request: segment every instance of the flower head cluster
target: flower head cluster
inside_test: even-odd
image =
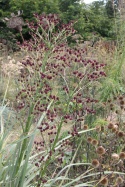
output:
[[[44,155],[35,162],[36,167],[41,167],[44,162],[51,160],[52,155],[56,155],[57,163],[62,164],[65,159],[65,153],[68,152],[72,153],[75,148],[73,140],[80,136],[79,130],[87,131],[89,129],[89,125],[84,124],[84,120],[87,115],[95,115],[96,111],[96,106],[98,103],[96,96],[92,96],[90,90],[94,90],[97,94],[96,83],[106,76],[104,70],[105,64],[100,63],[96,60],[89,60],[84,59],[84,49],[69,47],[67,43],[67,37],[75,33],[72,22],[68,24],[61,24],[57,16],[52,14],[46,15],[45,14],[39,15],[35,14],[36,22],[34,23],[28,23],[32,37],[30,41],[25,41],[20,48],[29,54],[21,61],[23,68],[19,81],[21,88],[17,96],[19,102],[18,109],[25,111],[25,115],[31,114],[31,120],[37,124],[41,118],[41,116],[44,116],[41,123],[37,127],[42,138],[41,141],[35,141],[35,151],[47,150],[47,155]],[[65,124],[73,124],[72,128],[68,134],[71,140],[65,140],[61,142],[58,151],[55,148],[56,144],[60,137],[61,130]],[[92,139],[88,137],[87,141],[91,143],[99,156],[105,155],[106,151],[104,147],[99,145],[99,141],[95,138]],[[100,165],[100,161],[94,159],[92,165],[97,169]],[[89,84],[91,89],[87,89]]]

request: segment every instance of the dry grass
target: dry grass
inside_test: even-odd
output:
[[[20,60],[15,60],[14,56],[13,58],[10,56],[8,56],[6,61],[3,57],[3,60],[2,58],[0,63],[1,65],[1,72],[4,77],[16,78],[20,73],[22,68],[23,68],[22,65],[19,61]]]

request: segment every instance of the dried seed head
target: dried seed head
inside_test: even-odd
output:
[[[103,177],[101,180],[100,184],[105,185],[103,186],[108,186],[108,178],[107,177]]]
[[[125,152],[122,152],[119,154],[119,158],[123,160],[125,159]]]
[[[124,106],[122,105],[120,107],[122,111],[124,108]]]
[[[92,142],[92,138],[90,137],[88,137],[87,140],[88,143],[91,143]]]
[[[105,154],[106,151],[105,150],[102,146],[99,146],[96,150],[97,154],[101,155]]]
[[[118,185],[122,184],[124,180],[123,181],[122,177],[117,177],[116,182],[117,186]]]
[[[108,125],[108,129],[113,129],[114,128],[114,124],[113,123],[109,123]]]
[[[120,95],[119,100],[123,100],[123,97],[121,96]]]
[[[119,131],[117,135],[118,135],[118,137],[122,138],[124,136],[124,132],[123,131]]]
[[[124,105],[124,101],[122,99],[120,102],[120,105]]]
[[[113,153],[112,156],[111,156],[113,160],[119,160],[119,155],[115,153]]]
[[[114,100],[117,100],[117,97],[114,97]]]
[[[98,160],[97,159],[93,159],[95,160],[92,160],[92,166],[95,168],[99,167],[100,164]]]
[[[89,129],[88,128],[88,125],[84,125],[83,128],[85,130]]]
[[[112,108],[114,106],[111,102],[110,107]]]
[[[98,141],[95,139],[92,140],[92,145],[97,146],[98,145]]]
[[[106,101],[109,103],[111,103],[111,100],[109,99]]]
[[[119,114],[119,111],[117,110],[114,112],[117,114]]]

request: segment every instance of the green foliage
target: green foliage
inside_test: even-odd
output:
[[[12,33],[12,30],[7,28],[5,25],[4,27],[0,27],[1,28],[0,33],[0,39],[4,39],[5,40],[5,44],[8,50],[15,51],[18,49],[16,42],[17,42],[16,37],[14,33],[13,31]]]
[[[122,90],[121,84],[120,84],[119,80],[114,80],[114,78],[108,77],[107,78],[104,82],[103,81],[102,88],[99,90],[101,91],[101,95],[100,99],[103,101],[107,101],[105,100],[110,99],[114,97],[114,95],[118,95]]]
[[[12,0],[7,0],[6,4],[5,1],[1,0],[0,4],[1,8],[3,6],[5,10],[1,9],[0,13],[2,17],[6,17],[7,15],[9,18],[10,13],[13,12],[17,13],[18,10],[23,10],[24,14],[23,15],[24,20],[28,20],[33,21],[33,14],[36,13],[40,14],[41,13],[48,13],[46,14],[53,13],[58,14],[64,23],[68,23],[71,19],[76,21],[75,28],[80,35],[85,39],[91,39],[92,35],[92,32],[97,32],[98,34],[99,35],[104,37],[113,38],[115,33],[114,34],[113,25],[114,19],[114,14],[111,3],[109,0],[105,5],[104,1],[96,1],[89,5],[87,5],[84,3],[80,4],[79,1],[73,0],[66,0],[68,1],[62,0],[40,0],[42,1],[36,0],[37,1],[31,0],[24,0],[20,1]],[[24,37],[28,39],[29,37],[28,30],[25,26],[23,30]],[[15,33],[16,36],[19,40],[18,34],[19,33]]]
[[[95,32],[99,33],[102,37],[112,37],[113,32],[112,29],[112,25],[113,19],[109,19],[109,18],[106,12],[105,6],[103,2],[104,1],[96,1],[98,2],[94,2],[90,5],[89,6],[89,10],[86,14],[86,19],[89,31],[90,32]]]
[[[58,2],[58,0],[53,1],[51,0],[41,0],[43,1],[35,0],[37,1],[31,0],[27,0],[19,1],[17,2],[16,0],[12,0],[10,1],[11,9],[9,10],[16,12],[18,10],[23,10],[24,14],[23,16],[25,19],[32,20],[33,18],[33,14],[36,13],[44,13],[42,12],[49,13],[59,13]]]
[[[106,6],[106,10],[108,17],[112,18],[113,17],[114,17],[115,12],[113,6],[113,4],[111,0],[109,0],[108,2],[107,0]]]
[[[10,4],[9,4],[11,0],[0,0],[0,10],[4,13],[2,14],[6,13],[4,14],[8,13],[6,12],[9,11],[10,7]]]
[[[10,3],[11,8],[10,9],[11,12],[17,12],[19,10],[23,10],[25,14],[24,15],[26,19],[27,17],[27,19],[32,17],[33,13],[35,13],[38,9],[38,1],[29,0],[25,0],[19,1],[18,2],[15,0],[11,0]]]
[[[60,14],[59,5],[59,1],[57,0],[52,1],[54,0],[41,0],[43,1],[39,1],[38,5],[39,7],[37,12],[39,13],[43,13],[44,12],[48,14],[49,13],[51,13]]]
[[[100,118],[98,117],[93,124],[93,127],[99,126],[103,127],[101,126],[105,126],[109,123],[103,118]]]
[[[63,21],[65,22],[69,22],[71,20],[75,20],[79,18],[80,10],[81,12],[81,7],[79,3],[78,2],[80,1],[72,0],[63,1],[65,0],[60,0],[59,3],[59,8],[61,12],[61,16]]]

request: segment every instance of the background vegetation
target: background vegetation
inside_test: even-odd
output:
[[[53,13],[58,14],[62,21],[62,22],[67,23],[72,20],[76,20],[75,28],[79,34],[83,37],[84,40],[91,39],[93,38],[93,31],[97,36],[101,36],[110,39],[115,39],[116,35],[116,30],[114,30],[114,22],[117,16],[118,10],[118,4],[115,0],[115,5],[112,4],[113,2],[109,0],[106,4],[104,1],[96,1],[89,5],[82,3],[80,5],[80,1],[72,0],[66,0],[68,1],[60,0],[43,0],[39,1],[39,0],[34,1],[30,0],[17,1],[13,0],[1,0],[0,3],[0,13],[1,21],[0,25],[3,29],[5,26],[1,20],[5,17],[10,17],[11,12],[17,13],[18,10],[23,10],[23,17],[25,21],[27,20],[32,21],[33,19],[33,14],[37,12],[38,14],[45,13]],[[27,27],[24,27],[23,32],[25,39],[28,39],[29,37],[28,31]],[[0,37],[6,38],[5,37],[4,35],[5,31],[1,29]],[[16,36],[19,39],[18,33],[15,32],[11,30]]]

